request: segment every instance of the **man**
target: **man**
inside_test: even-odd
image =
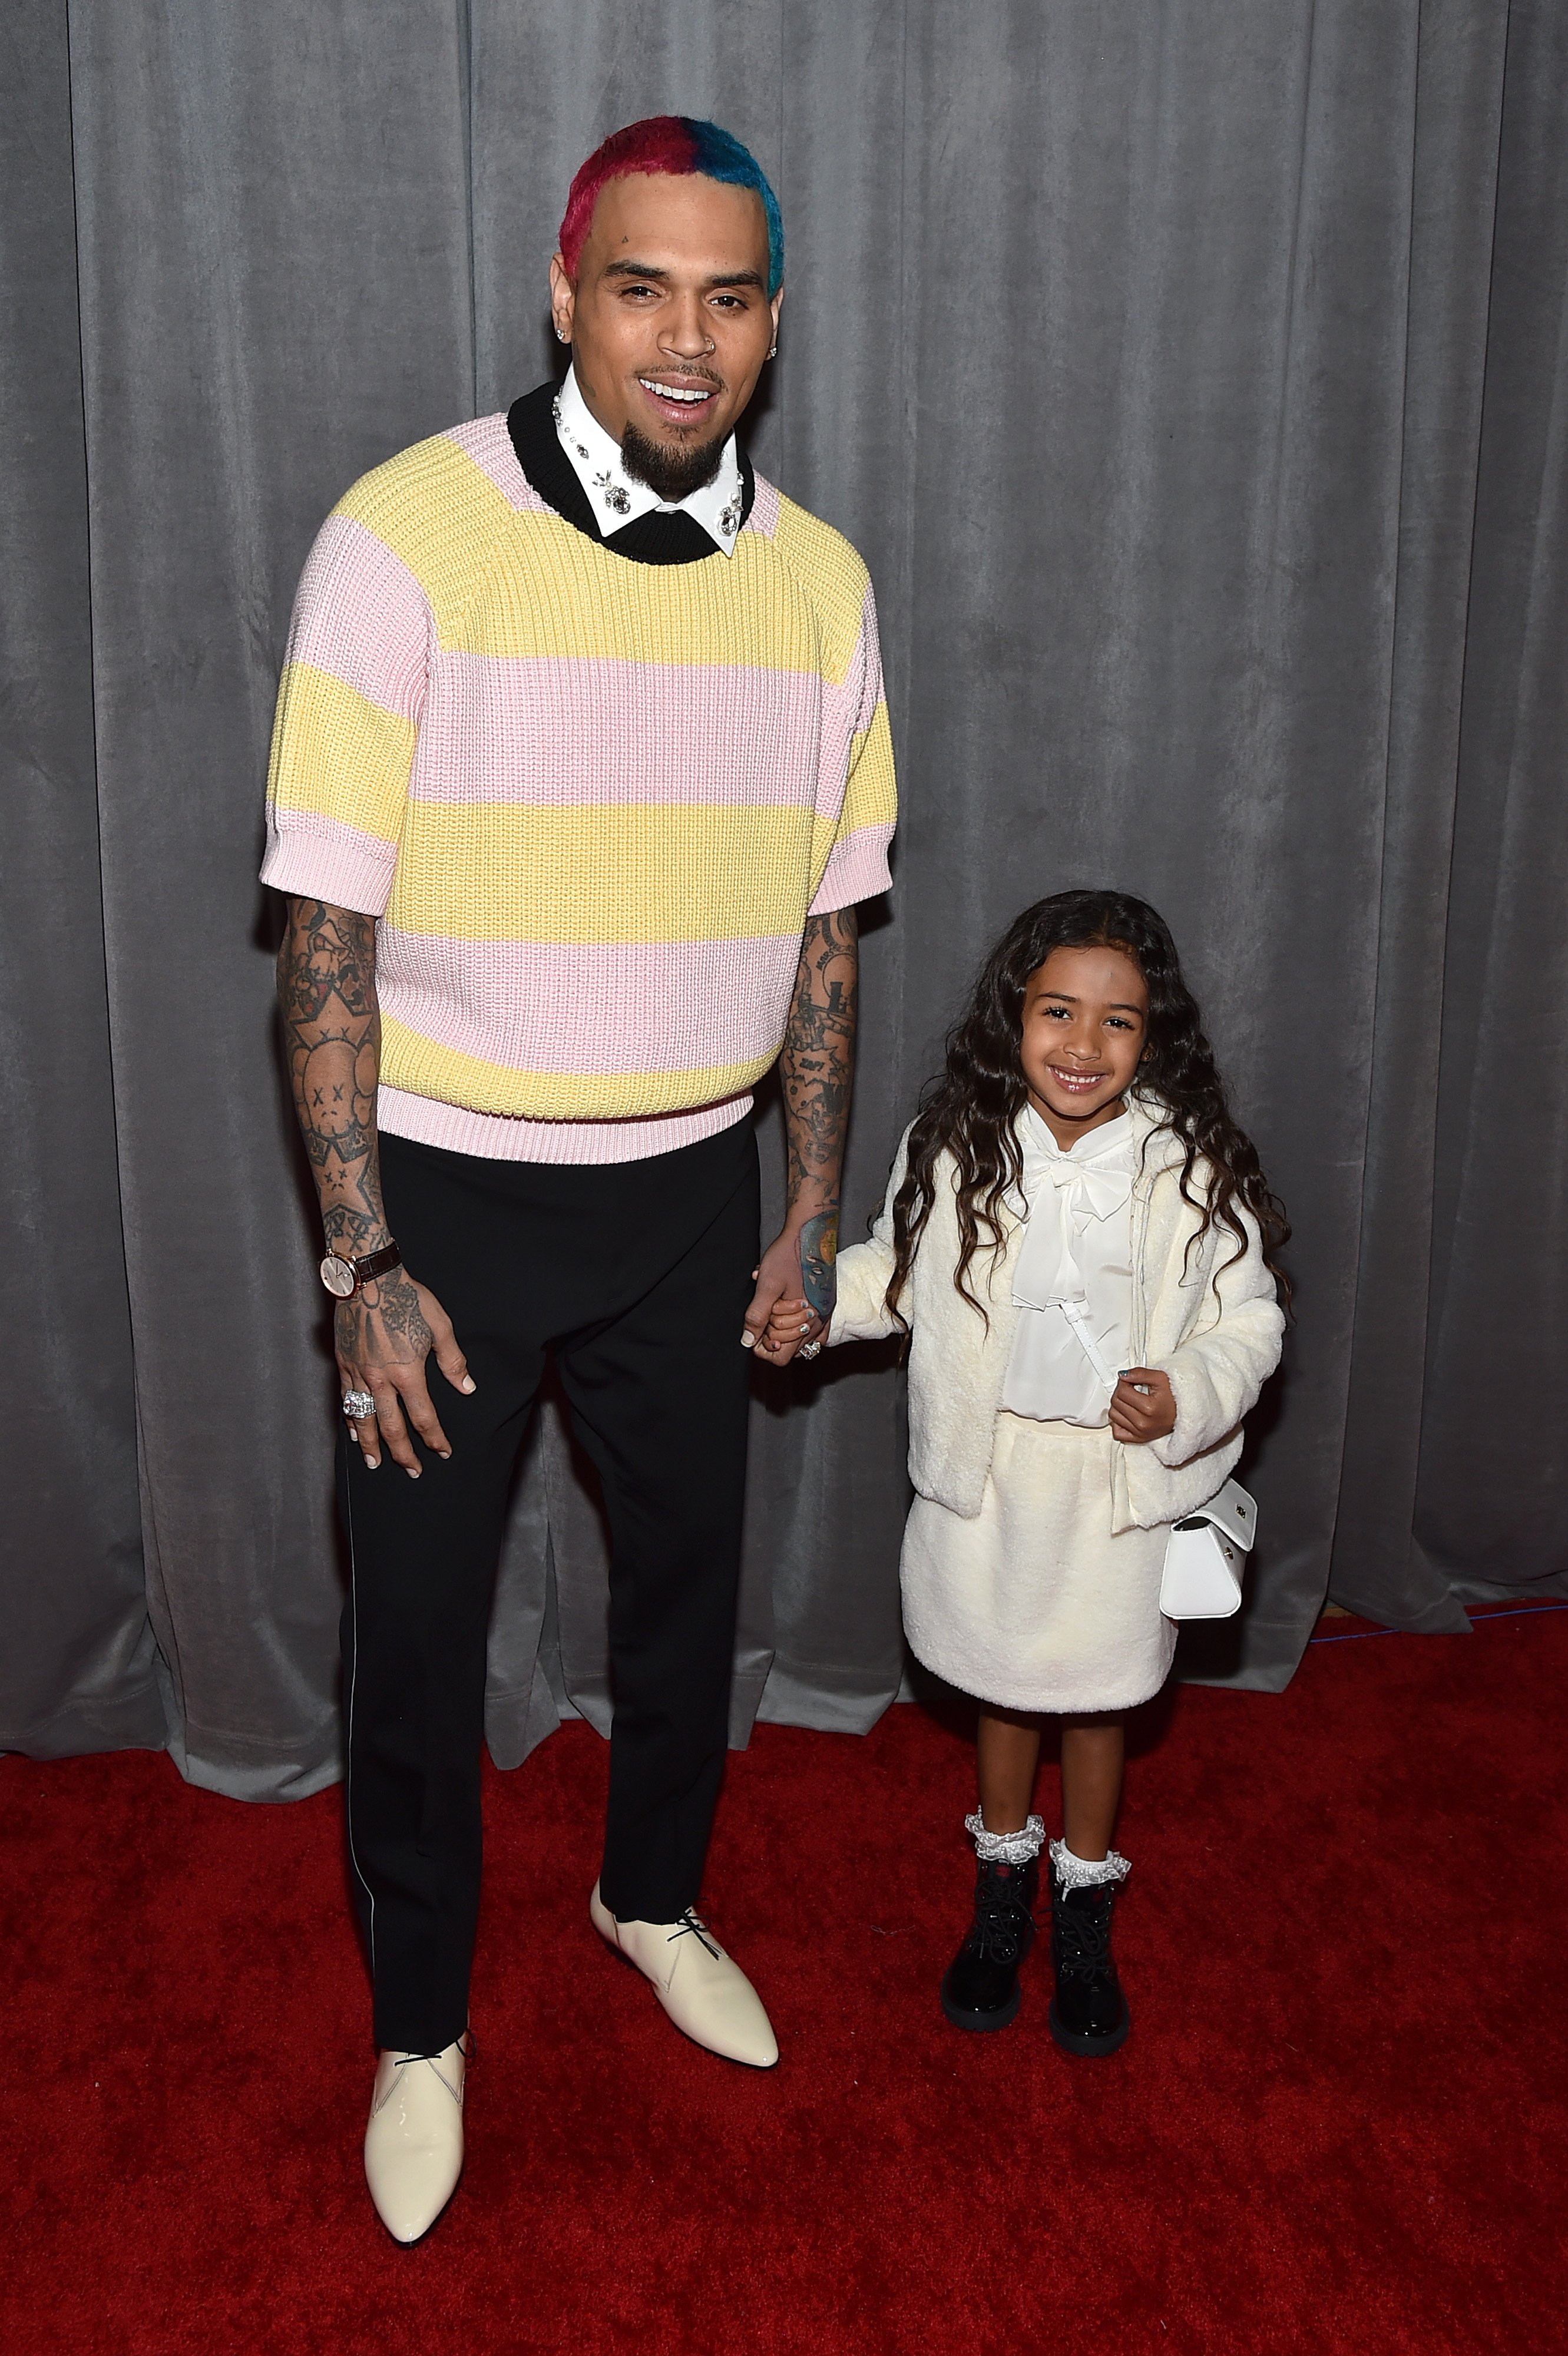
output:
[[[365,2154],[371,2196],[392,2233],[413,2241],[436,2218],[457,2180],[480,1840],[478,1773],[487,1623],[510,1482],[549,1350],[604,1489],[612,1538],[609,1627],[615,1700],[607,1837],[590,1918],[698,2043],[759,2068],[778,2051],[757,1995],[694,1911],[725,1756],[745,1463],[749,1360],[815,1353],[830,1312],[855,1012],[857,901],[886,888],[895,789],[869,583],[848,544],[755,476],[734,434],[777,337],[783,239],[775,197],[748,151],[714,124],[665,116],[615,134],[575,179],[551,275],[553,323],[573,358],[565,381],[403,453],[358,483],[326,522],[303,576],[277,708],[263,878],[289,897],[278,970],[295,1101],[321,1201],[346,1419],[338,1482],[352,1568],[343,1626],[350,1861],[372,1970],[378,2062]],[[781,1054],[789,1149],[788,1218],[761,1258],[750,1087]],[[792,1340],[770,1350],[765,1332],[779,1302],[798,1304]]]

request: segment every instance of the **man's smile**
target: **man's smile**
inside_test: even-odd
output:
[[[700,414],[715,401],[722,388],[709,380],[700,383],[683,383],[677,379],[639,374],[637,382],[660,413],[682,423]]]

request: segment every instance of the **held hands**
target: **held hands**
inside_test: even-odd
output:
[[[745,1318],[741,1344],[766,1364],[784,1367],[798,1355],[816,1356],[826,1333],[834,1303],[837,1209],[811,1215],[794,1230],[788,1226],[766,1250],[754,1274],[757,1289]]]
[[[1110,1405],[1109,1422],[1112,1436],[1124,1445],[1145,1444],[1167,1436],[1176,1428],[1176,1405],[1167,1376],[1158,1369],[1135,1367],[1122,1370]]]
[[[424,1361],[433,1348],[442,1375],[458,1390],[468,1395],[477,1389],[447,1315],[433,1294],[400,1267],[337,1304],[334,1345],[343,1389],[369,1392],[376,1400],[376,1413],[353,1426],[368,1468],[375,1470],[381,1462],[379,1440],[412,1477],[419,1478],[422,1469],[409,1434],[410,1424],[434,1453],[447,1459],[452,1451],[427,1389]]]

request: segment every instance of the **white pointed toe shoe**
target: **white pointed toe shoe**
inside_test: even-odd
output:
[[[399,2243],[418,2241],[442,2212],[456,2186],[464,2158],[463,2113],[467,2053],[461,2040],[435,2056],[411,2056],[386,2050],[380,2056],[364,2146],[365,2172],[371,2199],[383,2224]]]
[[[597,1932],[650,1981],[662,2007],[676,2026],[697,2043],[724,2057],[758,2069],[772,2068],[779,2057],[777,2040],[762,2004],[749,1980],[718,1944],[706,1925],[691,1910],[678,1922],[657,1924],[635,1921],[618,1921],[604,1905],[596,1881],[590,1901],[590,1917]]]

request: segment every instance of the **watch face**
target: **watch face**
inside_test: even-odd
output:
[[[356,1288],[356,1276],[352,1263],[338,1255],[328,1253],[320,1262],[319,1271],[321,1281],[329,1293],[339,1299],[347,1299],[352,1295]]]

